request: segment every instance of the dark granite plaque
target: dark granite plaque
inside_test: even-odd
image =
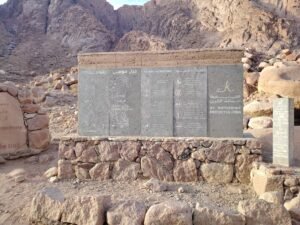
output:
[[[173,72],[172,69],[162,68],[160,69],[155,68],[151,69],[142,69],[141,88],[141,129],[141,136],[173,136],[173,75],[172,77]]]
[[[141,69],[116,69],[111,71],[111,75],[109,79],[109,92],[110,114],[109,120],[110,128],[110,135],[115,136],[126,136],[131,135],[136,136],[140,135],[141,119],[140,107],[141,103],[141,91],[140,87],[141,81]]]
[[[286,166],[292,166],[294,162],[294,104],[293,99],[282,98],[280,99],[275,99],[273,102],[273,163]]]
[[[110,74],[110,70],[93,70],[91,69],[87,70],[81,69],[79,73],[79,122],[79,126],[78,131],[80,135],[97,136],[104,136],[109,134],[109,105],[108,86],[108,82]]]
[[[243,137],[243,73],[242,66],[238,65],[217,65],[215,66],[208,66],[208,107],[209,113],[208,128],[209,132],[208,133],[210,137]]]
[[[174,112],[174,136],[183,136],[187,137],[200,136],[207,136],[207,67],[197,68],[182,68],[174,69]]]

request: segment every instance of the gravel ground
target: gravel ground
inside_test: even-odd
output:
[[[77,195],[112,195],[113,202],[124,200],[135,200],[144,202],[148,207],[153,204],[172,199],[186,202],[194,208],[197,202],[202,206],[211,206],[218,207],[230,211],[236,211],[238,202],[242,200],[256,198],[255,194],[248,186],[236,184],[224,185],[219,185],[207,184],[202,181],[195,183],[167,183],[168,189],[166,192],[153,193],[142,187],[146,180],[141,180],[129,182],[105,181],[100,182],[92,181],[80,181],[76,180],[62,181],[53,184],[49,182],[43,177],[43,173],[49,168],[56,165],[57,159],[57,145],[53,145],[51,149],[45,152],[39,156],[28,159],[20,159],[7,162],[0,166],[0,225],[25,225],[29,223],[27,222],[30,209],[30,204],[32,199],[37,192],[45,187],[57,187],[64,193],[66,197]],[[15,183],[15,181],[9,179],[6,175],[15,168],[24,168],[27,173],[26,181],[22,183]],[[47,162],[34,162],[41,158],[48,158]],[[185,193],[180,193],[177,191],[179,187],[183,187]]]

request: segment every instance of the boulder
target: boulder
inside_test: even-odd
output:
[[[245,77],[246,84],[253,86],[255,86],[257,84],[259,77],[259,73],[257,72],[245,72],[244,75],[244,79]]]
[[[138,163],[131,162],[123,159],[119,159],[114,165],[112,173],[112,178],[115,180],[136,180],[140,171],[140,164]]]
[[[220,211],[219,209],[205,207],[203,208],[198,205],[200,204],[197,204],[194,212],[193,219],[193,225],[246,225],[245,220],[245,219],[242,215],[238,214],[236,214],[224,211]]]
[[[97,196],[98,197],[90,196],[77,196],[66,200],[63,205],[63,212],[61,218],[61,222],[69,224],[84,225],[100,225],[104,224],[105,218],[105,209],[106,205],[109,200],[107,197]]]
[[[46,97],[46,93],[44,89],[40,87],[35,87],[31,89],[32,94],[34,103],[40,103],[44,101]]]
[[[40,130],[46,128],[48,128],[49,124],[49,117],[46,115],[37,115],[32,118],[33,119],[28,119],[27,122],[27,126],[29,131]]]
[[[190,159],[186,161],[180,161],[178,160],[176,161],[173,173],[174,179],[177,182],[194,182],[198,180],[197,170],[196,165],[193,159]]]
[[[144,225],[165,225],[169,224],[184,225],[192,225],[192,210],[189,206],[189,205],[183,202],[173,201],[167,201],[162,203],[151,206],[147,212],[145,218]]]
[[[144,183],[143,186],[145,188],[148,190],[152,191],[153,192],[162,192],[167,190],[167,185],[158,180],[154,178],[151,178],[151,179]]]
[[[102,162],[104,162],[117,161],[119,158],[120,160],[120,155],[121,145],[118,143],[110,142],[106,141],[102,141],[97,147],[97,151],[99,156],[99,160]]]
[[[251,170],[251,181],[255,192],[259,195],[260,195],[266,192],[271,192],[276,191],[284,193],[283,192],[283,179],[282,177],[269,174],[261,170],[258,170],[254,168],[254,169]]]
[[[7,81],[3,83],[7,86],[7,91],[11,96],[16,97],[18,94],[18,89],[15,84],[16,83],[14,83],[10,81]]]
[[[143,173],[143,176],[147,178],[156,178],[162,181],[173,181],[173,171],[166,168],[156,159],[152,157],[144,156],[141,160],[141,169]]]
[[[18,99],[21,104],[29,104],[33,103],[33,97],[32,99],[31,91],[27,88],[22,88],[24,89],[20,89],[18,93]]]
[[[264,200],[270,203],[277,204],[283,204],[283,194],[282,192],[274,191],[272,192],[266,192],[260,195],[259,198],[260,199]]]
[[[292,225],[290,216],[288,212],[282,205],[272,204],[267,202],[263,200],[245,200],[247,201],[243,201],[239,202],[238,209],[239,213],[240,213],[245,216],[247,225]]]
[[[30,148],[34,149],[38,149],[43,150],[47,149],[50,143],[51,136],[50,135],[49,129],[42,129],[44,130],[31,131],[28,136],[29,138],[29,144]]]
[[[50,178],[54,176],[57,176],[58,175],[58,171],[57,167],[51,167],[53,168],[49,168],[44,174],[44,175],[46,178]]]
[[[48,224],[47,222],[59,221],[61,217],[63,208],[64,196],[59,189],[55,188],[45,188],[37,194],[36,195],[33,199],[31,205],[29,219],[32,222],[40,222],[43,224]]]
[[[249,127],[253,129],[261,129],[272,128],[273,124],[273,122],[272,118],[268,117],[253,117],[255,118],[251,118],[248,124]]]
[[[208,160],[215,162],[230,163],[234,163],[235,159],[235,152],[234,148],[233,143],[225,143],[221,141],[217,141],[219,142],[215,142],[209,149],[208,148],[205,152]]]
[[[96,148],[97,147],[91,146],[86,149],[82,151],[81,156],[77,158],[78,163],[79,162],[90,163],[97,163],[99,160]]]
[[[237,156],[235,166],[235,174],[237,178],[241,183],[245,184],[249,184],[250,182],[250,175],[252,167],[252,163],[260,160],[260,156],[258,155],[257,155],[242,154]]]
[[[8,177],[13,180],[17,183],[19,183],[23,182],[26,178],[26,171],[22,168],[19,168],[15,169],[8,173],[7,176]]]
[[[258,85],[258,90],[264,92],[275,95],[279,95],[284,97],[288,97],[298,99],[300,98],[300,79],[299,75],[300,65],[296,65],[292,66],[276,68],[275,66],[269,67],[263,70],[260,76],[259,82]]]
[[[233,178],[233,165],[218,163],[204,163],[206,164],[202,164],[200,169],[201,173],[201,174],[206,181],[210,183],[231,183]]]
[[[300,221],[300,194],[298,194],[298,196],[289,201],[284,204],[284,206],[289,212],[293,219],[298,220]]]
[[[143,223],[146,211],[146,206],[142,203],[134,201],[127,201],[122,203],[118,203],[118,205],[108,210],[107,215],[107,224],[110,225],[143,225]]]
[[[121,158],[126,159],[124,160],[135,162],[136,159],[138,158],[141,147],[141,144],[139,142],[133,141],[127,141],[124,143],[122,143],[122,148],[120,152]]]
[[[95,165],[89,172],[90,175],[93,180],[106,180],[110,179],[111,176],[110,165],[109,163],[99,163]]]
[[[203,162],[207,159],[206,152],[205,154],[206,149],[204,148],[199,148],[201,149],[197,149],[197,151],[192,152],[191,157],[192,158]]]
[[[22,105],[22,111],[26,113],[36,113],[40,110],[40,106],[37,104],[26,104]]]
[[[71,161],[61,159],[61,160],[58,161],[58,177],[61,178],[66,179],[70,179],[75,178],[75,172],[72,165]]]
[[[90,168],[92,167],[91,164],[87,163],[80,163],[75,166],[75,173],[76,177],[80,180],[84,180],[89,179],[91,178],[89,172]]]
[[[244,114],[251,117],[267,116],[271,116],[273,111],[273,107],[272,102],[264,101],[254,101],[244,106]]]

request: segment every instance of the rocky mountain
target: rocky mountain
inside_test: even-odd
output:
[[[76,64],[76,57],[79,52],[150,50],[218,47],[248,47],[271,54],[283,48],[300,47],[300,0],[184,0],[151,0],[143,6],[124,6],[116,10],[105,0],[10,0],[0,7],[0,68],[12,74],[33,75],[58,68],[71,66]]]

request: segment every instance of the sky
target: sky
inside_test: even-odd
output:
[[[106,0],[109,2],[113,5],[115,9],[116,9],[124,5],[124,4],[131,5],[142,5],[148,1],[150,0]]]
[[[115,9],[116,9],[120,7],[125,4],[132,5],[142,5],[149,0],[106,0],[109,2],[113,5]],[[7,0],[0,0],[0,4],[4,4]]]

